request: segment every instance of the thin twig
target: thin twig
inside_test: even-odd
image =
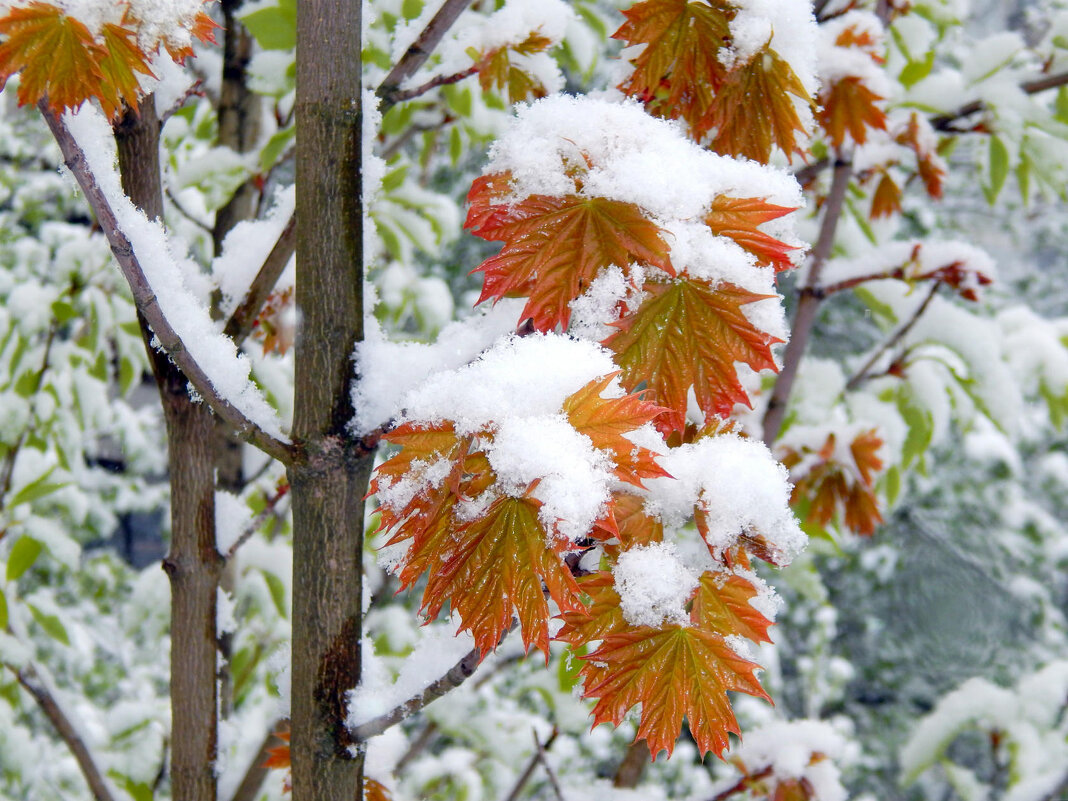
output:
[[[983,110],[986,106],[983,100],[976,100],[962,106],[955,111],[933,117],[930,121],[932,126],[937,130],[948,132],[956,131],[954,124],[959,120]],[[1020,89],[1027,94],[1034,94],[1061,86],[1068,85],[1068,72],[1064,72],[1024,82],[1019,85]]]
[[[440,86],[454,84],[477,73],[480,68],[480,64],[474,64],[470,68],[448,75],[436,76],[419,86],[411,89],[395,91],[392,96],[394,104],[416,98]]]
[[[925,298],[905,323],[875,351],[872,355],[856,373],[846,383],[844,391],[849,391],[853,390],[869,377],[869,372],[885,353],[898,344],[907,333],[913,328],[932,302],[943,282],[936,280]]]
[[[168,200],[181,215],[194,224],[209,234],[212,234],[212,228],[206,223],[195,216],[182,205],[169,187],[165,189],[165,195]]]
[[[791,329],[791,335],[783,359],[783,365],[772,392],[763,423],[763,441],[771,447],[779,433],[800,362],[803,357],[821,299],[816,289],[819,285],[822,269],[832,250],[836,231],[844,206],[845,198],[852,174],[852,163],[840,159],[835,166],[831,187],[824,208],[824,216],[817,242],[809,257],[809,269],[806,284],[802,289]]]
[[[536,750],[536,755],[543,767],[545,771],[557,801],[565,801],[557,778],[547,759],[547,750],[555,740],[558,734],[558,730],[554,727],[550,736],[544,745],[539,741],[536,729],[532,731]]]
[[[392,771],[394,775],[398,775],[402,774],[406,767],[430,745],[438,731],[438,726],[434,721],[430,721],[411,744],[395,765]]]
[[[804,186],[815,178],[825,169],[832,164],[830,158],[822,158],[800,168],[794,173],[794,177],[800,185]]]
[[[30,663],[16,671],[11,665],[7,666],[14,671],[18,682],[33,698],[55,728],[57,733],[74,756],[85,779],[96,801],[116,801],[113,792],[96,762],[91,751],[53,693],[46,685],[35,666]]]
[[[203,97],[204,93],[203,89],[204,83],[203,79],[198,78],[180,95],[176,99],[169,108],[165,109],[160,115],[160,125],[161,127],[178,111],[183,107],[190,98],[196,96]]]
[[[413,124],[409,126],[397,137],[383,147],[379,155],[383,160],[388,161],[417,134],[441,129],[455,121],[455,116],[445,113],[439,121],[432,124]]]
[[[381,100],[380,110],[383,114],[397,102],[396,96],[405,82],[415,74],[423,65],[462,12],[466,9],[472,0],[447,0],[379,86],[376,93]]]
[[[270,755],[268,749],[281,740],[276,736],[276,732],[282,724],[284,720],[277,720],[270,727],[260,746],[249,765],[241,781],[238,785],[230,801],[252,801],[256,798],[269,770],[264,764]]]
[[[516,801],[529,781],[540,761],[541,755],[540,750],[534,753],[523,772],[518,778],[516,783],[504,801]],[[553,733],[542,747],[543,749],[551,746],[557,736],[557,731],[554,729]]]
[[[226,553],[224,558],[228,561],[232,559],[240,547],[272,516],[276,514],[276,506],[288,494],[289,486],[287,482],[274,495],[267,499],[265,508],[249,523]]]
[[[813,292],[819,295],[823,299],[839,292],[854,288],[868,282],[873,281],[892,279],[902,279],[904,275],[904,268],[900,267],[891,270],[865,275],[843,280],[835,283],[813,288]]]
[[[296,246],[296,214],[292,214],[248,289],[243,300],[234,310],[223,331],[239,347],[251,331],[255,320],[293,254]]]
[[[68,129],[43,99],[38,106],[61,150],[66,165],[74,176],[107,236],[117,262],[131,289],[136,305],[166,352],[215,413],[234,429],[237,435],[284,463],[292,462],[293,450],[291,445],[267,433],[218,392],[210,378],[187,350],[184,343],[162,311],[129,239],[121,229],[115,212],[90,170],[84,153]]]

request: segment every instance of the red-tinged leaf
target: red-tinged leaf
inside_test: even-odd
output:
[[[499,48],[478,60],[478,74],[480,86],[485,93],[494,90],[505,92],[509,102],[513,104],[531,98],[541,98],[546,96],[547,90],[537,77],[526,72],[512,62],[509,56],[509,48]]]
[[[378,467],[372,480],[371,493],[375,492],[381,484],[381,476],[388,476],[395,481],[411,470],[413,461],[431,462],[441,458],[454,459],[461,443],[452,422],[446,421],[435,425],[412,423],[403,424],[384,435],[383,440],[393,445],[401,446],[402,450]]]
[[[872,219],[888,217],[901,211],[902,190],[888,173],[883,172],[873,194],[870,215]]]
[[[7,15],[0,19],[0,33],[7,37],[0,47],[0,89],[15,72],[22,72],[17,97],[20,105],[33,104],[46,96],[50,108],[57,112],[80,106],[84,100],[97,94],[103,77],[100,62],[107,54],[85,25],[59,8],[45,3],[32,3],[26,6],[11,8]]]
[[[865,144],[869,129],[886,130],[886,115],[880,104],[885,99],[870,90],[858,76],[847,76],[825,87],[821,93],[822,108],[819,112],[819,120],[835,148],[840,148],[848,135],[857,144]]]
[[[631,61],[635,71],[618,87],[628,95],[640,99],[652,114],[673,119],[681,117],[689,124],[693,137],[699,141],[706,131],[705,120],[715,94],[726,78],[726,71],[718,56],[719,50],[728,44],[729,23],[735,12],[729,5],[718,0],[645,0],[623,12],[627,20],[612,36],[631,45],[646,45],[640,54]]]
[[[811,801],[816,797],[814,789],[808,779],[803,778],[799,779],[791,778],[779,781],[775,788],[771,801]]]
[[[862,50],[868,53],[876,63],[882,64],[886,60],[878,54],[877,49],[881,44],[878,37],[874,36],[871,31],[862,27],[852,25],[843,29],[836,38],[835,45],[839,47],[854,48]]]
[[[124,27],[108,23],[103,26],[102,33],[106,53],[99,63],[103,77],[97,95],[105,114],[112,119],[120,114],[124,104],[135,110],[138,106],[141,94],[137,74],[155,77],[150,69],[147,56],[138,48],[136,34]]]
[[[916,155],[918,172],[930,197],[941,198],[945,174],[944,161],[937,151],[937,141],[935,133],[927,118],[913,112],[910,117],[908,126],[898,134],[896,141],[912,149]]]
[[[850,446],[851,453],[865,485],[871,487],[875,478],[875,474],[883,468],[883,462],[878,455],[884,443],[874,428],[857,435]]]
[[[521,318],[532,318],[535,330],[548,331],[558,325],[567,326],[570,316],[569,303],[582,294],[602,269],[615,264],[626,270],[634,262],[652,264],[674,275],[661,228],[647,218],[636,205],[607,199],[570,196],[561,198],[535,195],[522,201],[489,231],[483,223],[474,233],[485,238],[505,241],[502,251],[475,269],[484,273],[484,287],[479,301],[517,295],[530,297]]]
[[[485,655],[495,648],[510,626],[514,610],[519,619],[524,643],[528,648],[533,645],[548,654],[548,606],[542,586],[543,582],[550,596],[564,612],[582,610],[578,586],[538,518],[539,502],[531,497],[499,499],[481,516],[454,531],[452,544],[443,547],[449,555],[444,564],[429,575],[422,605],[433,618],[447,601],[461,617],[461,630],[470,630],[480,651]]]
[[[685,716],[695,743],[702,755],[711,750],[719,756],[729,745],[729,732],[739,733],[726,691],[738,691],[768,699],[754,674],[757,665],[738,656],[720,635],[695,626],[683,627],[672,625],[658,629],[647,627],[634,628],[624,633],[608,635],[597,650],[583,658],[589,663],[581,671],[585,682],[584,697],[598,699],[593,711],[595,724],[611,721],[618,726],[630,709],[641,704],[641,713],[637,737],[646,740],[654,757],[663,749],[671,754]]]
[[[622,369],[622,383],[629,391],[645,384],[648,399],[669,409],[657,419],[657,426],[666,432],[684,429],[689,390],[693,388],[699,405],[706,415],[728,416],[736,403],[749,404],[749,399],[738,379],[735,362],[743,362],[755,370],[776,369],[770,346],[779,340],[757,329],[743,313],[741,306],[767,298],[728,283],[713,287],[698,281],[682,279],[667,283],[649,282],[645,286],[648,296],[635,312],[617,323],[619,330],[602,343],[617,354],[616,360]]]
[[[846,528],[862,536],[870,536],[874,534],[876,528],[883,520],[874,491],[870,488],[856,483],[846,497],[843,505],[844,509],[844,523]]]
[[[644,508],[645,500],[637,495],[618,493],[614,497],[613,507],[621,550],[626,550],[633,547],[663,541],[664,537],[663,523],[659,519],[648,514]]]
[[[666,410],[642,399],[640,395],[633,394],[618,398],[602,398],[601,393],[606,390],[619,373],[615,373],[593,380],[565,400],[563,411],[576,431],[590,438],[594,447],[610,453],[616,478],[640,487],[642,478],[671,477],[658,465],[654,451],[637,445],[625,436],[653,420]]]
[[[464,227],[483,239],[498,240],[505,238],[497,235],[507,223],[523,218],[523,211],[514,203],[509,203],[508,198],[511,192],[511,174],[506,172],[480,176],[474,180],[467,196],[469,207]]]
[[[364,777],[364,797],[365,801],[393,801],[393,797],[386,787],[378,781],[369,777]]]
[[[723,86],[715,96],[701,127],[706,131],[715,130],[711,142],[712,149],[724,155],[742,156],[764,163],[768,162],[774,146],[778,146],[790,160],[795,152],[803,155],[804,151],[798,142],[798,134],[805,135],[805,128],[797,109],[797,101],[811,106],[812,100],[789,64],[770,48],[765,48],[744,65],[732,70]]]
[[[701,577],[699,586],[693,602],[692,616],[697,625],[702,629],[719,633],[725,636],[733,634],[745,637],[755,642],[772,642],[767,632],[773,623],[751,605],[750,600],[758,596],[758,591],[750,581],[735,573],[706,571]]]
[[[202,11],[195,16],[191,30],[192,36],[199,41],[206,44],[216,44],[215,34],[216,30],[222,30],[222,26],[216,23],[209,14]]]
[[[615,589],[613,576],[610,571],[601,571],[578,578],[578,584],[582,592],[591,598],[589,605],[583,609],[566,612],[558,617],[564,622],[554,639],[578,646],[600,640],[611,634],[622,633],[630,628],[623,617],[619,596]]]
[[[761,265],[772,265],[777,272],[793,267],[788,253],[798,248],[786,244],[759,229],[760,224],[779,218],[797,209],[770,204],[765,199],[753,198],[737,198],[719,194],[713,201],[711,210],[704,220],[714,234],[730,237],[741,247],[755,256]]]

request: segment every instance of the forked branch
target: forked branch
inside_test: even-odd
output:
[[[292,213],[274,246],[267,256],[241,302],[233,312],[224,329],[223,334],[233,339],[235,345],[240,346],[250,333],[256,319],[293,254],[296,247],[296,215]]]
[[[229,425],[238,436],[286,464],[292,460],[292,449],[290,445],[266,432],[217,391],[211,379],[187,350],[185,344],[163,312],[127,235],[122,231],[115,211],[90,170],[84,153],[68,129],[48,106],[44,99],[37,105],[60,148],[66,165],[72,172],[108,239],[117,262],[131,289],[136,306],[158,339],[162,347],[213,411]]]

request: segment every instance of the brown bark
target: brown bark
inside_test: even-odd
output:
[[[171,545],[163,565],[171,582],[171,666],[172,742],[171,767],[173,796],[184,801],[214,801],[216,794],[214,767],[217,752],[216,629],[217,588],[222,562],[215,547],[213,452],[214,422],[207,404],[191,402],[187,379],[167,357],[148,345],[149,329],[142,324],[162,401],[168,439],[168,461],[171,492]],[[159,153],[160,125],[151,96],[145,100],[139,113],[128,112],[114,128],[124,192],[151,218],[163,216]]]
[[[297,106],[297,266],[296,301],[301,323],[297,334],[293,437],[299,453],[289,469],[293,508],[294,542],[291,738],[294,801],[345,801],[362,796],[363,751],[354,744],[345,727],[346,693],[360,681],[363,500],[371,467],[371,454],[346,434],[345,427],[352,415],[350,392],[353,347],[362,337],[361,63],[360,59],[361,9],[359,0],[324,0],[298,4]]]

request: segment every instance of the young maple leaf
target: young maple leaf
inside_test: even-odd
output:
[[[531,97],[538,98],[546,96],[547,92],[540,80],[514,63],[509,56],[509,51],[527,55],[545,51],[552,44],[552,40],[538,32],[532,32],[527,38],[518,44],[493,50],[483,54],[470,50],[468,52],[476,63],[480,86],[484,92],[507,89],[507,95],[510,103],[518,103]]]
[[[479,237],[505,242],[501,252],[485,261],[472,272],[484,272],[485,280],[479,302],[510,296],[525,296],[529,299],[522,313],[523,319],[532,318],[536,331],[547,331],[559,324],[566,328],[570,317],[569,303],[582,294],[603,268],[616,264],[625,270],[634,262],[650,264],[674,275],[662,229],[646,217],[640,208],[633,204],[597,197],[532,195],[516,205],[506,214],[493,216],[480,201],[475,222],[468,225]]]
[[[654,758],[661,750],[673,751],[684,716],[700,753],[714,752],[719,756],[729,745],[729,733],[739,731],[726,691],[738,691],[770,700],[754,675],[757,665],[736,655],[721,635],[695,626],[668,625],[661,628],[635,627],[625,632],[606,636],[598,649],[586,656],[584,697],[598,699],[593,711],[595,724],[610,721],[618,725],[630,709],[641,703],[641,714],[637,737],[645,739]]]
[[[755,294],[727,282],[714,287],[695,280],[682,279],[672,282],[648,282],[644,288],[649,295],[634,312],[615,325],[620,329],[602,343],[616,354],[616,360],[622,369],[622,385],[631,391],[644,383],[649,399],[668,408],[657,420],[657,427],[666,432],[685,429],[689,390],[692,386],[700,408],[708,415],[728,416],[736,403],[749,404],[749,398],[738,379],[735,362],[743,362],[754,370],[777,369],[770,347],[779,340],[757,329],[746,317],[741,307],[770,296]]]
[[[617,536],[620,542],[619,549],[625,550],[631,547],[664,541],[664,529],[662,521],[646,512],[644,506],[646,501],[637,495],[617,493],[613,497],[613,512],[617,527]]]
[[[619,374],[615,373],[593,380],[567,398],[562,409],[574,429],[591,439],[594,447],[611,454],[615,476],[623,481],[642,488],[642,478],[671,477],[656,461],[656,455],[652,450],[637,445],[625,436],[654,419],[667,410],[645,401],[639,395],[633,394],[618,398],[604,398],[600,396]]]
[[[722,88],[717,92],[705,118],[700,127],[705,131],[715,130],[711,142],[712,149],[721,154],[745,157],[767,164],[773,147],[778,146],[791,161],[794,153],[805,154],[796,137],[807,132],[797,109],[797,101],[810,105],[813,101],[790,65],[768,46],[744,64],[732,70]]]
[[[447,599],[461,619],[461,630],[470,630],[480,651],[485,655],[495,648],[511,624],[514,609],[519,619],[525,647],[534,645],[548,655],[548,627],[549,611],[543,586],[562,611],[582,610],[579,587],[538,518],[539,501],[527,496],[520,498],[505,497],[497,500],[483,514],[453,531],[454,542],[445,548],[449,555],[439,569],[429,575],[424,601],[429,616],[436,616]]]
[[[582,592],[590,598],[590,603],[584,608],[563,613],[558,617],[564,622],[554,639],[576,646],[603,639],[610,634],[622,633],[630,628],[623,616],[620,599],[615,589],[613,574],[609,571],[605,570],[589,574],[578,579],[578,584]]]
[[[127,28],[109,23],[102,26],[105,54],[99,63],[103,77],[96,95],[107,118],[113,119],[122,113],[123,104],[136,109],[140,99],[140,87],[137,74],[154,77],[149,67],[147,58],[137,45],[136,34]]]
[[[873,194],[870,215],[872,219],[890,216],[901,211],[902,190],[888,173],[883,171]]]
[[[758,591],[750,581],[736,573],[707,571],[701,576],[699,586],[693,602],[692,617],[701,628],[725,635],[733,634],[745,637],[755,642],[772,642],[767,632],[772,622],[750,604],[750,600],[758,596]]]
[[[652,114],[673,119],[681,117],[688,123],[694,139],[699,141],[707,130],[703,125],[714,96],[726,79],[726,71],[717,54],[728,42],[730,20],[735,13],[727,4],[714,0],[690,2],[686,0],[645,0],[623,12],[627,20],[612,36],[631,45],[646,45],[640,54],[631,61],[634,71],[618,88],[628,95],[640,99]]]
[[[714,200],[705,221],[714,234],[731,238],[741,247],[756,257],[760,265],[772,265],[778,273],[793,266],[788,253],[798,247],[786,244],[759,229],[760,225],[791,213],[797,209],[770,204],[765,199],[753,198],[737,198],[720,194]]]
[[[885,99],[871,91],[858,76],[847,76],[823,88],[820,95],[822,106],[819,112],[819,121],[836,149],[840,148],[848,134],[856,144],[865,144],[869,129],[886,130],[886,114],[879,104]]]
[[[0,20],[0,33],[7,37],[0,47],[0,89],[14,73],[22,72],[17,96],[20,105],[33,104],[47,96],[50,108],[56,111],[77,107],[87,98],[95,95],[104,77],[101,62],[108,54],[84,24],[55,6],[37,2],[11,8]]]

